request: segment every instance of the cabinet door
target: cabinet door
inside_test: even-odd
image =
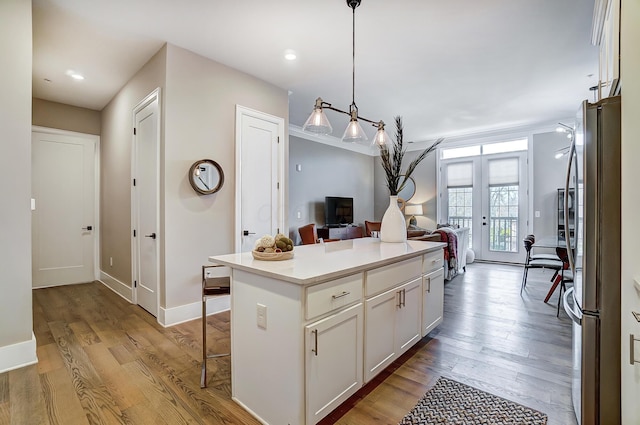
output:
[[[394,288],[365,301],[365,318],[366,322],[365,327],[364,370],[364,379],[366,383],[390,364],[397,356],[395,342],[395,319],[396,311],[399,307],[401,294],[398,288]]]
[[[360,303],[341,312],[306,326],[305,331],[306,417],[309,425],[316,423],[361,388],[363,383],[362,377],[363,341],[363,305]]]
[[[425,336],[438,325],[442,322],[443,318],[444,286],[444,273],[442,268],[438,270],[428,274],[423,277],[422,321],[422,336]]]
[[[395,337],[396,352],[398,356],[403,353],[421,339],[422,293],[422,276],[399,287],[400,295],[400,306],[396,312]]]

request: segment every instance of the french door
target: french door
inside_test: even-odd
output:
[[[445,160],[441,161],[440,221],[471,228],[469,246],[473,248],[478,260],[505,262],[524,262],[524,254],[521,242],[527,231],[527,210],[528,206],[527,187],[527,155],[526,151],[487,155],[483,155]]]

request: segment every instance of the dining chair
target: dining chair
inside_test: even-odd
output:
[[[321,242],[318,237],[316,225],[313,223],[299,227],[298,230],[303,245],[314,244]],[[341,239],[323,239],[323,242],[331,242],[338,241]]]
[[[553,281],[552,285],[544,300],[545,304],[550,298],[555,291],[558,286],[560,286],[560,293],[558,298],[557,309],[557,317],[559,317],[560,306],[561,302],[562,296],[563,291],[566,292],[566,283],[572,283],[574,279],[573,278],[573,274],[570,269],[567,250],[565,247],[557,247],[556,250],[557,256],[561,259],[563,266],[556,277]]]
[[[532,239],[528,237],[523,238],[523,242],[526,253],[523,275],[520,293],[522,294],[522,292],[526,286],[526,283],[529,269],[536,268],[544,268],[548,269],[553,270],[557,273],[562,269],[563,265],[562,261],[553,259],[546,259],[542,258],[538,259],[531,259],[531,251],[533,244]]]
[[[366,236],[371,237],[372,237],[372,232],[375,231],[379,232],[381,227],[381,222],[366,221],[365,219],[365,232]]]
[[[542,260],[540,259],[550,260],[561,261],[557,254],[553,253],[531,253],[530,257],[532,261],[533,260]],[[535,236],[534,234],[530,234],[525,237],[528,238],[532,241],[533,246],[531,247],[535,249]]]

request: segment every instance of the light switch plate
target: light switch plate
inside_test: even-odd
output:
[[[267,327],[267,309],[266,305],[261,304],[257,302],[257,325],[259,328],[266,329]]]

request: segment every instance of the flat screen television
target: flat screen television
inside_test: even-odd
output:
[[[353,198],[345,197],[325,197],[325,225],[328,227],[332,227],[345,226],[353,223]]]

